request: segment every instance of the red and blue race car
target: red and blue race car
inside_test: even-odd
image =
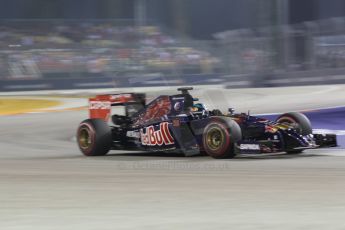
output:
[[[239,154],[256,154],[282,152],[293,154],[300,153],[306,149],[337,146],[335,134],[313,134],[311,124],[308,118],[302,113],[294,112],[283,114],[273,121],[243,113],[234,113],[233,109],[229,108],[227,114],[223,114],[220,110],[208,110],[197,98],[193,98],[188,91],[193,89],[185,87],[177,89],[181,92],[175,95],[162,95],[146,104],[146,94],[134,93],[100,95],[89,99],[89,106],[90,118],[80,123],[77,132],[77,142],[82,153],[87,156],[99,156],[107,154],[111,149],[118,150],[136,150],[170,152],[180,152],[188,156],[200,154],[206,154],[215,158],[231,158]],[[125,115],[111,114],[112,106],[123,106],[125,110]]]

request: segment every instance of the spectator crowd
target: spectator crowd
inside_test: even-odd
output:
[[[221,61],[209,52],[205,51],[202,47],[195,47],[192,42],[187,42],[183,39],[169,35],[156,26],[149,26],[141,27],[117,25],[111,22],[71,22],[67,23],[40,21],[14,21],[6,22],[0,22],[0,68],[0,78],[10,79],[15,78],[28,78],[86,76],[114,74],[128,75],[157,73],[166,75],[173,74],[190,74],[211,73],[220,70]]]

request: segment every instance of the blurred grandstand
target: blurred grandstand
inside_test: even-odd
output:
[[[256,72],[262,70],[280,71],[281,70],[288,71],[317,70],[331,68],[345,68],[345,17],[305,22],[299,24],[264,27],[256,29],[241,29],[221,32],[214,35],[227,49],[224,51],[230,55],[229,60],[230,69],[235,73],[245,73]]]
[[[104,21],[77,22],[79,21],[24,20],[26,21],[0,21],[0,42],[1,52],[0,65],[1,69],[0,78],[6,79],[51,78],[80,77],[114,76],[114,74],[124,76],[141,74],[158,74],[167,75],[213,73],[221,71],[221,61],[202,47],[194,47],[188,40],[164,33],[158,26],[148,26],[136,27],[127,22],[122,22]]]
[[[255,29],[242,29],[225,31],[215,34],[214,36],[222,45],[224,59],[228,67],[229,75],[240,75],[248,81],[251,86],[271,86],[294,85],[321,84],[345,83],[345,18],[343,17],[303,22],[298,24],[269,26]]]
[[[70,20],[0,20],[0,84],[2,90],[25,89],[25,85],[19,87],[8,85],[13,81],[29,84],[34,80],[41,80],[33,89],[60,88],[56,86],[50,87],[46,80],[63,80],[61,84],[68,85],[67,79],[71,80],[78,79],[78,83],[88,79],[97,79],[101,83],[94,87],[107,86],[120,86],[124,84],[120,79],[127,79],[126,86],[131,85],[138,78],[142,78],[145,82],[145,76],[158,76],[165,80],[174,79],[175,84],[192,84],[199,83],[205,78],[204,84],[215,83],[229,84],[233,87],[244,86],[268,86],[334,83],[345,82],[345,18],[339,17],[329,19],[310,21],[292,25],[277,25],[247,29],[241,29],[225,31],[214,34],[214,40],[203,41],[195,40],[174,34],[160,26],[135,26],[132,20],[90,20],[86,21]],[[92,87],[94,83],[90,81],[83,86]],[[189,81],[189,76],[197,76],[193,81]],[[76,84],[66,88],[78,88]],[[112,85],[108,85],[109,81],[113,82],[118,81]]]

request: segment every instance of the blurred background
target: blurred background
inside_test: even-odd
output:
[[[341,0],[258,0],[164,0],[60,0],[56,1],[36,0],[1,0],[0,13],[0,91],[100,88],[192,84],[221,84],[231,87],[252,87],[336,83],[345,83],[343,73],[345,69],[345,1]]]

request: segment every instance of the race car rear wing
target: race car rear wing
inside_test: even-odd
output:
[[[92,120],[98,118],[107,121],[109,120],[111,113],[111,106],[125,106],[126,116],[130,116],[138,111],[145,106],[146,98],[145,94],[137,93],[125,93],[123,94],[116,94],[98,95],[92,98],[89,98],[89,116]]]

